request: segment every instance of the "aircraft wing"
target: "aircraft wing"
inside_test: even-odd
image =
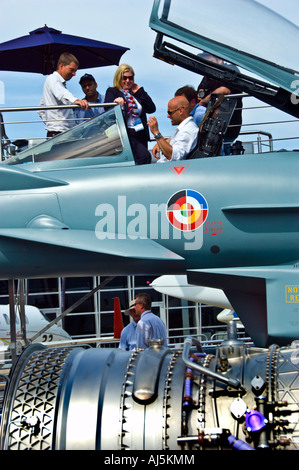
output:
[[[292,340],[299,335],[299,323],[298,310],[299,298],[298,263],[291,263],[287,265],[244,267],[234,268],[195,270],[188,271],[188,282],[199,285],[204,285],[222,289],[245,326],[247,331],[256,345],[263,347],[273,343],[282,344]],[[271,311],[271,315],[266,313]]]
[[[13,277],[20,277],[20,273],[11,272],[10,266],[16,264],[12,261],[18,257],[22,257],[22,264],[21,277],[36,277],[35,268],[37,264],[42,267],[43,275],[57,275],[57,266],[61,265],[64,272],[71,272],[75,268],[76,275],[80,274],[91,275],[96,272],[113,274],[112,259],[127,266],[126,270],[130,275],[133,268],[129,262],[133,258],[137,264],[144,265],[144,269],[154,266],[158,262],[165,262],[166,267],[175,262],[179,266],[184,262],[183,258],[156,242],[147,238],[134,240],[130,238],[120,239],[117,234],[109,234],[110,238],[106,234],[100,239],[96,236],[95,231],[51,228],[40,229],[36,228],[11,228],[7,229],[0,229],[0,237],[2,249],[2,256],[7,261],[3,272],[6,272],[5,279]],[[31,248],[34,243],[34,250]]]

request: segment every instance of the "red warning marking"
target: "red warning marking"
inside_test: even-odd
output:
[[[178,175],[180,175],[184,173],[185,171],[189,166],[190,165],[184,165],[182,166],[175,166],[171,167],[172,171],[176,173]]]

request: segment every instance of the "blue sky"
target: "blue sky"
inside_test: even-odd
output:
[[[157,110],[156,115],[160,124],[161,130],[165,135],[171,135],[173,130],[167,117],[167,103],[174,93],[176,89],[185,84],[191,84],[196,88],[202,77],[177,67],[171,66],[152,57],[155,34],[148,26],[153,0],[130,0],[126,2],[118,0],[89,0],[86,4],[80,0],[52,0],[47,2],[43,0],[1,0],[0,35],[0,42],[7,41],[27,34],[31,31],[44,25],[58,29],[65,33],[88,37],[129,47],[130,51],[126,52],[121,60],[132,65],[135,71],[136,82],[145,88],[156,104]],[[9,72],[0,72],[0,79],[4,85],[4,102],[0,103],[1,107],[35,106],[39,104],[45,77],[40,74]],[[94,75],[97,81],[99,91],[104,94],[108,86],[111,86],[116,66],[107,67],[80,71],[68,84],[69,90],[78,97],[82,97],[81,87],[78,82],[81,75],[88,71]],[[297,0],[261,0],[260,2],[282,14],[295,23],[299,25],[299,4]],[[6,130],[10,138],[25,137],[28,126],[7,125]],[[39,123],[30,126],[32,136],[44,137],[45,133],[43,124]],[[12,120],[10,113],[5,113],[5,121]],[[19,113],[18,118],[23,121],[25,113]],[[36,115],[32,114],[32,119],[36,119]]]

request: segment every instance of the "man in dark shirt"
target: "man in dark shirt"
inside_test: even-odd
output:
[[[232,87],[228,88],[228,86],[214,79],[205,76],[202,80],[198,87],[197,91],[198,95],[198,103],[201,105],[206,107],[210,100],[212,93],[217,94],[229,95],[230,94],[237,94],[240,92],[238,90]],[[234,141],[238,136],[241,128],[242,122],[242,99],[238,98],[235,110],[232,116],[230,121],[229,126],[225,134],[224,141],[224,154],[227,155],[230,153],[230,143]],[[205,59],[210,60],[216,63],[222,64],[223,60],[214,56],[205,53],[204,56]],[[229,68],[238,71],[238,69],[234,64],[224,64]],[[200,97],[202,91],[204,96]]]

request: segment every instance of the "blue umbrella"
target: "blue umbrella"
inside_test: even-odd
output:
[[[28,35],[15,39],[0,44],[0,70],[41,73],[45,75],[52,73],[56,68],[57,61],[61,53],[66,52],[72,53],[79,61],[81,69],[113,65],[118,65],[121,57],[128,49],[120,46],[87,38],[65,34],[58,30],[51,28],[45,26],[32,31]]]

